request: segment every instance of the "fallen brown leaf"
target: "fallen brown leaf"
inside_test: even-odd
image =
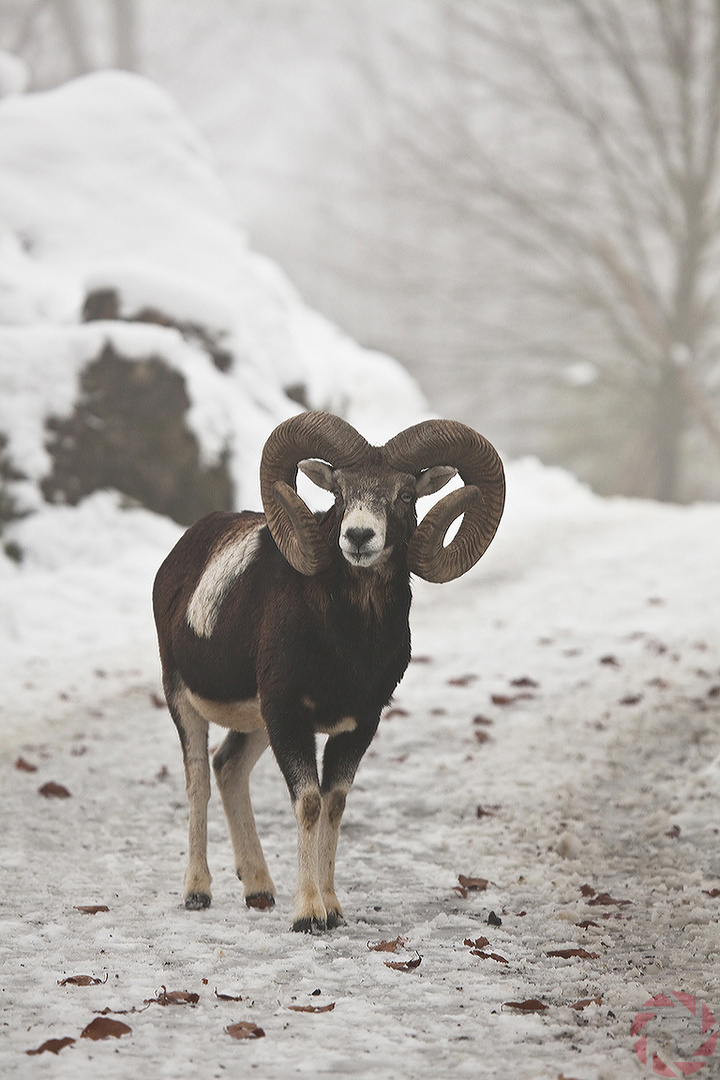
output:
[[[38,768],[37,766],[29,762],[22,757],[19,757],[15,762],[15,769],[30,773],[36,772]],[[27,1052],[31,1054],[31,1051]]]
[[[603,665],[617,667],[621,666],[620,662],[615,655],[606,655],[600,658],[599,663]]]
[[[619,700],[619,705],[630,706],[635,705],[641,702],[643,698],[643,694],[630,694]]]
[[[399,946],[406,944],[408,939],[398,936],[397,938],[391,941],[385,940],[372,945],[368,943],[367,947],[371,951],[391,952],[394,953]]]
[[[476,741],[480,744],[487,743],[490,739],[490,735],[486,732],[482,730],[476,730],[475,735]]]
[[[470,877],[461,874],[457,877],[461,887],[470,891],[483,891],[487,888],[488,880],[480,878]]]
[[[112,1037],[119,1038],[123,1035],[131,1033],[131,1028],[123,1022],[110,1019],[104,1016],[98,1016],[86,1026],[81,1033],[81,1038],[87,1038],[95,1041]]]
[[[594,959],[599,958],[599,954],[589,952],[582,948],[567,948],[565,949],[551,950],[547,952],[547,957],[557,957],[566,959],[575,958]]]
[[[406,961],[391,962],[385,961],[385,966],[394,970],[403,971],[411,971],[419,967],[422,961],[420,954],[417,954],[416,958]]]
[[[222,993],[218,993],[217,987],[214,991],[214,996],[219,1000],[226,1001],[239,1002],[244,999],[240,996],[235,996]]]
[[[592,927],[600,928],[598,923],[591,920],[584,920],[574,925],[585,930]]]
[[[410,716],[409,711],[401,707],[390,707],[384,714],[384,718],[388,719],[396,716],[405,717]]]
[[[325,1013],[333,1011],[335,1007],[335,1001],[324,1006],[304,1005],[290,1005],[289,1009],[296,1012],[309,1013]]]
[[[486,937],[482,936],[475,939],[464,939],[464,945],[476,949],[482,949],[489,945],[489,941]]]
[[[588,884],[583,884],[580,889],[581,895],[585,897],[594,896],[597,891]]]
[[[524,676],[523,677],[512,679],[510,682],[511,685],[519,688],[539,688],[539,683],[530,677]]]
[[[264,1030],[252,1022],[246,1021],[240,1021],[225,1028],[225,1031],[233,1038],[238,1040],[247,1039],[254,1039],[261,1038],[265,1036]]]
[[[26,1054],[31,1056],[40,1054],[46,1052],[50,1052],[57,1055],[64,1048],[75,1043],[75,1039],[71,1037],[65,1037],[61,1039],[48,1039],[36,1049],[27,1050]]]
[[[524,1012],[542,1012],[547,1010],[548,1006],[537,999],[530,999],[520,1002],[515,1002],[511,1001],[503,1003],[502,1007]]]
[[[703,893],[707,895],[712,898],[716,898],[720,897],[720,888],[714,888],[711,890],[703,890]]]
[[[452,686],[465,687],[478,680],[479,676],[475,674],[467,674],[461,676],[455,677],[447,680],[447,684]]]
[[[158,709],[162,709],[166,707],[166,702],[164,698],[160,695],[154,692],[150,696],[150,700],[153,706]]]
[[[507,964],[508,960],[499,954],[493,953],[489,953],[476,949],[472,949],[470,954],[483,959],[492,959],[501,963]]]
[[[185,990],[171,991],[167,991],[166,987],[163,985],[160,991],[158,991],[155,998],[145,999],[144,1003],[147,1005],[155,1003],[165,1006],[177,1004],[180,1005],[188,1004],[193,1005],[199,1001],[199,994]]]
[[[478,714],[473,719],[473,724],[483,726],[492,726],[494,722],[493,720],[481,714]]]
[[[75,906],[74,909],[83,914],[95,914],[109,911],[109,907],[106,905],[99,904],[97,905],[85,905]]]
[[[58,985],[63,986],[70,984],[71,985],[86,986],[104,984],[108,979],[107,972],[104,979],[97,978],[87,975],[76,975],[68,977],[58,981]]]
[[[591,1004],[602,1005],[602,999],[601,995],[596,997],[581,999],[571,1005],[570,1008],[577,1011],[582,1010]]]
[[[46,798],[66,798],[71,797],[70,791],[64,786],[53,781],[49,781],[38,789],[38,793]]]
[[[496,816],[497,811],[498,807],[494,807],[493,809],[485,808],[478,804],[476,811],[476,816],[480,819],[487,816]]]
[[[608,906],[615,905],[622,906],[630,904],[632,901],[612,898],[609,893],[599,893],[592,899],[588,901],[588,906]]]

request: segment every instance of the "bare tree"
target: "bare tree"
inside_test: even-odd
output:
[[[720,1],[708,0],[558,0],[530,5],[521,0],[441,0],[438,42],[432,51],[406,39],[403,45],[431,58],[438,89],[433,109],[420,99],[406,101],[404,164],[462,218],[464,238],[475,246],[488,237],[513,288],[514,312],[503,312],[508,349],[513,355],[567,365],[576,431],[574,447],[564,438],[560,456],[582,459],[604,488],[674,500],[688,493],[686,468],[703,432],[702,460],[716,466],[720,440],[716,392],[720,390],[720,30]],[[477,304],[495,311],[498,300],[485,290]]]
[[[18,0],[0,0],[0,46],[22,57],[32,72],[33,88],[46,88],[97,69],[111,66],[138,71],[139,63],[138,0]]]

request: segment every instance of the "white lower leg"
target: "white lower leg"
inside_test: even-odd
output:
[[[324,928],[326,924],[327,913],[322,899],[319,882],[318,848],[322,802],[319,787],[306,788],[298,797],[294,807],[298,825],[298,874],[294,910],[294,929],[310,930],[313,925]]]
[[[211,877],[207,862],[207,809],[210,793],[209,765],[206,753],[204,757],[188,757],[185,764],[187,793],[189,802],[189,839],[188,864],[185,878],[184,891],[186,905],[190,907],[203,907],[209,905],[211,894]]]
[[[328,922],[337,924],[342,921],[343,913],[335,891],[334,877],[336,853],[341,819],[344,811],[347,793],[347,788],[335,788],[323,796],[320,829],[318,858],[319,862],[319,880],[322,897],[328,914]]]
[[[266,897],[270,903],[274,902],[275,888],[266,863],[258,835],[251,802],[249,784],[251,770],[269,743],[265,729],[248,734],[246,743],[241,754],[224,765],[217,774],[217,780],[231,835],[237,872],[243,883],[245,898]]]

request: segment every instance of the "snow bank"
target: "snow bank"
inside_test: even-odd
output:
[[[256,466],[262,441],[275,424],[298,409],[297,400],[344,415],[372,439],[383,439],[426,414],[427,407],[413,380],[390,358],[364,351],[321,316],[307,308],[280,270],[250,250],[236,224],[204,144],[167,95],[144,78],[107,71],[80,79],[45,94],[11,96],[0,102],[0,384],[3,400],[0,429],[8,435],[10,456],[35,480],[48,470],[43,428],[48,413],[67,414],[76,398],[79,373],[107,339],[127,358],[155,355],[184,376],[192,401],[189,422],[209,463],[227,449],[238,502],[257,506]],[[85,300],[99,291],[113,292],[118,302],[111,322],[81,323]],[[228,357],[229,369],[220,374],[197,333],[213,340]],[[127,323],[129,319],[175,324],[142,326]]]

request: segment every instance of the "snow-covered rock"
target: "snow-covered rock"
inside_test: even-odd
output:
[[[46,93],[5,98],[0,106],[0,430],[7,436],[9,457],[28,477],[23,494],[27,506],[38,509],[40,490],[71,503],[106,481],[82,454],[86,442],[95,456],[124,457],[138,433],[118,420],[110,433],[105,402],[95,439],[85,440],[96,396],[111,397],[114,387],[87,390],[88,371],[97,371],[104,349],[127,361],[130,382],[143,364],[161,365],[180,375],[188,401],[175,420],[197,444],[197,468],[185,487],[203,489],[210,468],[223,472],[228,495],[223,504],[258,506],[257,464],[262,443],[274,425],[303,405],[340,413],[372,439],[382,440],[428,413],[416,383],[390,358],[363,349],[305,304],[278,268],[251,250],[235,221],[205,145],[169,97],[148,80],[127,73],[105,72],[87,76]],[[132,470],[116,468],[112,484],[153,509],[169,512],[144,484],[121,483]],[[58,430],[65,442],[64,471],[78,476],[58,480]],[[197,499],[181,521],[206,509]],[[166,476],[174,465],[170,457],[164,462]]]

